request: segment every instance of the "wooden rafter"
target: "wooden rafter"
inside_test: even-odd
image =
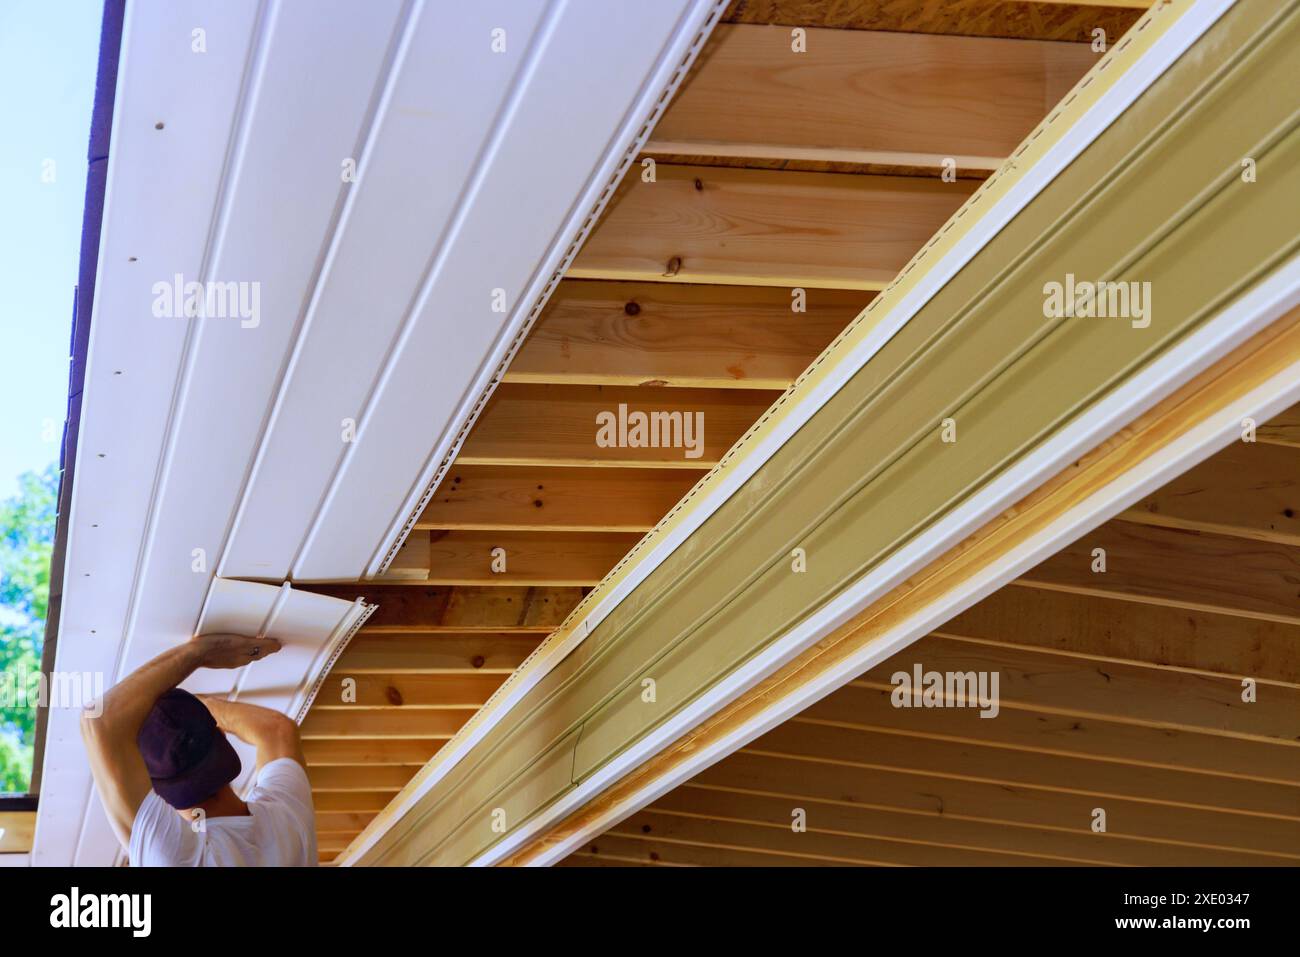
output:
[[[813,288],[796,297],[789,289],[766,287],[730,287],[564,280],[504,377],[504,382],[784,390],[808,364],[871,301],[871,293]]]
[[[750,160],[933,168],[933,176],[951,159],[954,169],[992,172],[1045,115],[1096,61],[1098,55],[1082,44],[814,28],[805,30],[803,51],[793,51],[790,30],[737,23],[717,28],[691,79],[664,117],[644,151],[651,155],[690,155]]]
[[[814,287],[874,291],[884,288],[928,238],[957,210],[979,184],[962,178],[948,183],[939,177],[899,177],[660,165],[652,183],[637,178],[627,183],[587,241],[567,274],[572,278],[775,286],[787,289]]]

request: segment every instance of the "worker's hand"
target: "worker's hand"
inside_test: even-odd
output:
[[[266,637],[259,638],[229,634],[207,634],[193,637],[191,641],[199,651],[201,666],[218,669],[233,669],[266,657],[281,649],[281,645],[277,640]]]

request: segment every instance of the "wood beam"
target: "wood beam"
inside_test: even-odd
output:
[[[313,792],[334,791],[361,791],[399,789],[415,774],[415,768],[403,766],[360,766],[314,766],[307,769]]]
[[[427,550],[430,557],[428,583],[451,585],[517,586],[521,584],[544,586],[594,586],[641,538],[640,533],[608,532],[527,531],[457,531],[416,531],[412,536],[431,540]]]
[[[498,388],[463,446],[457,465],[551,465],[677,468],[695,471],[712,467],[780,394],[766,391],[663,389],[513,384]],[[626,406],[626,417],[636,413],[673,417],[672,430],[661,424],[656,433],[673,445],[657,447],[597,444],[603,421],[597,417],[607,415],[621,421],[620,409]],[[632,432],[622,429],[607,434],[611,442],[621,441],[620,433],[632,438]]]
[[[586,589],[576,587],[560,588],[519,586],[511,588],[490,588],[470,586],[411,586],[368,581],[345,584],[321,585],[302,585],[303,589],[351,601],[360,596],[379,606],[363,628],[363,633],[386,631],[426,632],[436,630],[465,634],[475,631],[531,631],[545,633],[564,620],[581,599]]]
[[[785,289],[757,286],[727,287],[563,280],[505,374],[504,382],[784,390],[872,299],[874,294],[851,290],[807,289],[801,301]]]
[[[715,30],[701,60],[655,129],[645,153],[847,164],[941,168],[949,159],[961,170],[994,171],[1097,60],[1089,45],[807,27],[803,51],[793,51],[790,31],[749,24],[722,24]]]
[[[313,803],[317,813],[328,812],[359,813],[373,815],[381,811],[392,800],[395,790],[376,789],[365,791],[313,791]]]
[[[1297,600],[1296,577],[1300,564],[1300,547],[1278,543],[1247,541],[1233,536],[1149,526],[1114,520],[1094,530],[1022,576],[1024,583],[1090,594],[1110,594],[1177,607],[1225,612],[1277,621],[1300,623],[1300,604]],[[1092,572],[1095,548],[1105,549],[1105,573]]]
[[[356,833],[363,829],[374,817],[374,813],[340,812],[317,813],[316,818],[317,827],[319,832],[345,832]]]
[[[967,179],[946,183],[939,178],[829,174],[658,164],[655,183],[646,183],[634,174],[585,243],[567,274],[571,278],[606,279],[777,286],[785,289],[819,287],[870,291],[883,289],[979,185]]]
[[[331,671],[331,677],[352,677],[364,675],[423,674],[473,675],[479,673],[497,676],[510,674],[542,640],[545,635],[484,632],[469,634],[372,634],[362,631],[352,641]]]
[[[676,504],[698,479],[698,473],[680,469],[628,469],[494,466],[472,466],[457,464],[452,467],[417,521],[416,530],[442,529],[504,531],[517,530],[647,532]]]
[[[300,733],[304,740],[316,738],[331,739],[365,738],[447,739],[451,737],[474,714],[475,708],[435,708],[417,707],[393,708],[369,708],[354,706],[340,710],[313,708],[301,724]]]
[[[309,766],[351,765],[385,765],[389,764],[408,765],[421,765],[431,758],[445,744],[445,739],[438,738],[420,739],[322,739],[304,739],[303,750]]]
[[[335,668],[323,684],[313,707],[319,709],[347,710],[354,707],[377,708],[398,708],[409,706],[467,709],[480,707],[504,681],[506,676],[498,673],[413,673],[409,672],[349,674],[345,666]]]

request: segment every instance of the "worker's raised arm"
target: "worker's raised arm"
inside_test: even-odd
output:
[[[199,667],[234,668],[269,655],[281,647],[275,640],[232,635],[204,635],[162,653],[119,682],[84,710],[80,722],[92,773],[113,830],[124,847],[128,846],[132,824],[142,802],[151,789],[151,781],[136,740],[143,724],[159,697],[182,682]]]
[[[259,770],[273,760],[287,757],[296,761],[305,768],[306,764],[300,741],[298,726],[293,720],[280,712],[260,706],[241,702],[234,702],[212,695],[199,695],[211,712],[220,729],[255,747],[257,752],[257,766]]]

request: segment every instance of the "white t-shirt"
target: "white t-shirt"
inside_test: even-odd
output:
[[[313,805],[306,770],[293,758],[281,758],[267,763],[258,773],[255,785],[246,798],[249,816],[208,818],[200,831],[151,790],[142,803],[133,822],[129,845],[129,866],[316,866],[318,862]]]

